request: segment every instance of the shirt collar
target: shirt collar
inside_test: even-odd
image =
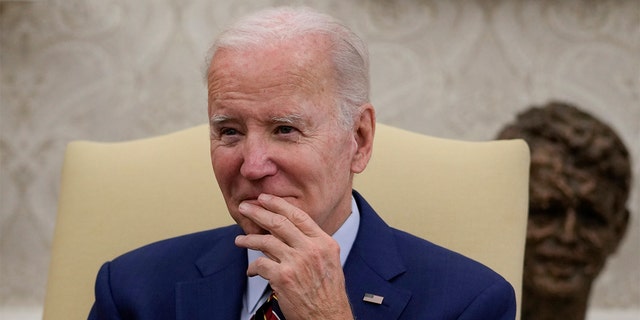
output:
[[[355,240],[358,230],[360,222],[360,214],[355,200],[352,195],[352,200],[351,204],[352,210],[349,216],[342,225],[331,237],[340,245],[340,258],[341,264],[343,267]],[[253,277],[248,277],[247,286],[245,294],[245,310],[252,314],[257,307],[259,302],[263,296],[268,283],[268,281],[260,276],[255,276]],[[250,264],[260,257],[265,255],[260,251],[248,249],[248,264]]]

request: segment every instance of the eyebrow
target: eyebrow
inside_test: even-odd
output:
[[[213,125],[223,123],[231,120],[232,118],[226,115],[215,114],[211,116],[210,121],[210,125]]]
[[[299,114],[289,114],[291,115],[278,116],[274,116],[270,117],[269,122],[272,123],[276,123],[295,124],[302,123],[304,118]],[[210,124],[215,125],[227,122],[233,120],[234,118],[230,116],[221,114],[213,114],[210,119]]]
[[[279,123],[294,124],[303,122],[303,118],[301,115],[297,114],[289,114],[291,115],[281,116],[275,116],[271,117],[270,121],[273,123]]]

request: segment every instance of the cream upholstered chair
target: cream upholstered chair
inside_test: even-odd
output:
[[[123,143],[72,142],[68,147],[64,163],[60,198],[43,319],[86,319],[94,298],[93,287],[96,274],[102,263],[138,246],[161,239],[232,223],[214,178],[209,159],[208,127],[204,125],[168,135]],[[522,141],[464,142],[429,137],[378,124],[372,161],[364,173],[356,177],[355,186],[390,224],[455,250],[482,262],[503,275],[515,287],[519,302],[527,216],[529,155],[527,145]]]

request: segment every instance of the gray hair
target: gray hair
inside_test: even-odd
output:
[[[305,7],[278,7],[260,11],[243,18],[221,33],[209,51],[206,61],[207,70],[210,65],[214,55],[220,49],[242,50],[261,45],[271,43],[275,40],[286,40],[310,34],[326,35],[332,44],[331,49],[332,58],[337,76],[337,88],[336,105],[340,107],[341,123],[345,128],[352,128],[358,107],[369,102],[370,81],[369,76],[369,61],[367,45],[361,38],[341,22],[328,15],[320,13]]]

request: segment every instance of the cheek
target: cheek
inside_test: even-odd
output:
[[[318,169],[319,180],[323,181],[324,186],[328,187],[330,191],[342,191],[341,186],[346,183],[350,175],[350,162],[346,154],[337,150],[338,148],[325,152],[316,165]]]
[[[326,167],[335,171],[340,171],[350,167],[351,162],[355,153],[354,141],[348,136],[340,136],[330,141],[325,149],[325,152],[321,155],[326,159],[322,159],[324,164],[332,164]]]
[[[611,236],[612,232],[611,230],[605,229],[596,230],[583,228],[580,233],[582,238],[584,242],[589,248],[592,252],[592,254],[596,254],[605,257],[611,253],[614,246],[614,238]]]
[[[555,221],[548,223],[541,224],[536,222],[531,219],[529,219],[527,226],[527,244],[534,244],[543,240],[550,237],[554,236],[557,230],[556,223]]]
[[[229,186],[230,182],[233,178],[233,177],[238,175],[240,161],[239,161],[232,150],[226,150],[220,148],[212,149],[211,154],[211,161],[214,174],[218,183],[224,194],[225,192],[225,188]]]

